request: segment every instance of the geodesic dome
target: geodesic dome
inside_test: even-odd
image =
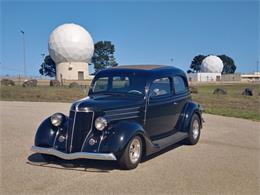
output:
[[[201,72],[217,73],[221,73],[223,69],[223,64],[222,60],[219,57],[211,55],[207,57],[202,61],[201,68]]]
[[[57,27],[51,34],[49,38],[48,47],[49,53],[51,57],[55,62],[57,65],[57,63],[66,62],[90,62],[91,59],[93,55],[94,49],[94,44],[91,36],[88,32],[87,30],[80,26],[72,23],[68,24],[64,24]]]

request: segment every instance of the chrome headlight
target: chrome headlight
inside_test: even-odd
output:
[[[100,131],[104,130],[107,125],[107,120],[103,117],[98,117],[95,121],[95,128]]]
[[[60,113],[56,113],[51,116],[51,121],[52,125],[56,126],[56,127],[61,125],[61,124],[63,120],[63,115]]]

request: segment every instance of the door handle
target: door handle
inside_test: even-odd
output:
[[[177,102],[173,102],[174,106],[175,105],[179,104]]]

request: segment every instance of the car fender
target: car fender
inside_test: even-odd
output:
[[[120,157],[125,148],[129,142],[135,135],[139,135],[142,138],[144,150],[149,152],[152,145],[150,144],[152,144],[146,132],[141,125],[135,122],[131,121],[122,121],[115,124],[109,129],[109,133],[108,135],[102,142],[99,149],[99,152],[110,152],[114,153],[117,157]]]
[[[53,147],[54,142],[57,135],[57,133],[59,130],[58,128],[68,129],[67,128],[68,122],[68,118],[66,117],[64,117],[64,120],[62,126],[58,127],[56,127],[51,124],[51,117],[48,117],[41,123],[36,132],[34,144],[36,145],[34,146],[47,147]]]
[[[188,101],[190,102],[187,102],[184,108],[179,121],[179,124],[183,124],[178,126],[181,126],[181,130],[187,132],[189,129],[192,117],[194,113],[198,114],[198,115],[200,119],[200,125],[202,129],[202,124],[203,120],[202,117],[202,113],[203,109],[200,104],[197,103],[192,101]]]

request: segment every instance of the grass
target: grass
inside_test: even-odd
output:
[[[234,84],[218,85],[209,84],[205,85],[200,85],[196,86],[198,89],[198,94],[192,94],[193,100],[201,104],[205,108],[205,112],[207,113],[226,116],[230,116],[240,118],[250,119],[260,121],[260,96],[257,94],[260,93],[260,89],[259,85],[255,84]],[[227,91],[227,95],[214,95],[213,92],[215,88],[221,88]],[[254,92],[254,96],[243,96],[242,93],[245,88],[252,88]]]
[[[252,84],[228,84],[224,85],[208,84],[201,84],[195,86],[198,90],[198,94],[192,94],[193,100],[201,104],[205,108],[205,112],[212,114],[242,118],[260,121],[260,96],[257,94],[260,93],[260,85]],[[8,101],[33,101],[39,102],[43,101],[48,102],[72,102],[86,96],[88,88],[82,89],[78,88],[60,87],[58,88],[46,86],[41,86],[33,88],[24,88],[20,86],[7,87],[1,86],[0,89],[0,96],[1,100]],[[245,96],[241,95],[245,88],[252,88],[254,91],[254,96]],[[214,95],[213,92],[217,88],[221,88],[226,90],[228,94],[226,95]]]
[[[1,100],[8,101],[24,101],[45,102],[72,102],[82,98],[86,96],[87,92],[88,89],[73,88],[65,87],[56,87],[42,86],[30,88],[25,88],[20,86],[16,86],[10,87],[1,86],[0,90],[1,94]]]

